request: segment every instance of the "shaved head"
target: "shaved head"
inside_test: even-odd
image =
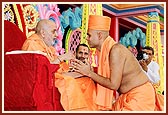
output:
[[[47,30],[45,29],[50,27],[50,25],[54,25],[55,23],[51,20],[45,19],[40,20],[37,24],[36,29],[36,33],[40,33],[40,32],[42,29]]]
[[[47,46],[53,46],[55,41],[57,37],[57,26],[55,22],[51,20],[45,19],[40,20],[37,24],[36,29],[36,34],[44,41]]]

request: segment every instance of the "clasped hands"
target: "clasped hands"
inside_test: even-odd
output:
[[[87,59],[85,59],[85,63],[84,63],[81,61],[77,59],[72,59],[70,65],[70,66],[74,68],[75,71],[82,74],[86,76],[89,76],[90,72],[92,71],[91,66]]]

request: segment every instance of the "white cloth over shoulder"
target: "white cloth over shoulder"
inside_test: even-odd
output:
[[[159,66],[156,62],[152,61],[148,64],[147,68],[148,66],[148,69],[146,73],[149,79],[152,83],[158,83],[160,79],[159,71],[160,67]]]

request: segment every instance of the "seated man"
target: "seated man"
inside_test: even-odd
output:
[[[75,58],[73,54],[71,53],[66,53],[62,55],[58,56],[56,55],[56,51],[54,47],[53,46],[55,38],[56,40],[57,34],[56,27],[57,27],[55,23],[53,21],[45,19],[39,21],[36,27],[36,33],[32,35],[28,38],[27,38],[22,47],[22,50],[31,51],[40,51],[45,53],[47,58],[48,58],[51,63],[58,64],[62,61],[64,60],[68,60],[73,59]]]
[[[64,109],[68,111],[74,111],[85,110],[83,111],[92,110],[97,110],[97,108],[94,102],[95,102],[96,94],[96,90],[95,83],[91,80],[93,79],[86,77],[88,76],[84,76],[81,74],[73,71],[73,69],[70,70],[68,64],[63,63],[60,69],[56,74],[55,85],[59,90],[61,94],[61,103]],[[89,55],[89,49],[87,45],[85,44],[79,44],[76,50],[76,54],[75,54],[77,59],[83,61],[81,62],[85,63],[85,60],[88,59]]]
[[[24,43],[22,47],[22,50],[31,51],[40,51],[45,53],[46,54],[45,56],[49,59],[50,63],[58,64],[61,63],[60,66],[60,70],[58,72],[56,76],[56,77],[60,78],[60,76],[63,78],[63,75],[67,77],[64,77],[64,81],[63,79],[56,79],[56,85],[60,91],[61,93],[61,102],[64,108],[64,110],[94,110],[95,107],[91,106],[88,107],[89,104],[92,105],[92,101],[89,101],[94,99],[94,95],[92,95],[91,90],[95,94],[94,90],[95,88],[94,82],[89,78],[85,77],[84,77],[76,79],[68,76],[80,77],[81,75],[75,72],[72,72],[71,75],[69,73],[65,73],[66,68],[65,63],[62,63],[64,60],[68,60],[67,61],[75,58],[75,56],[70,52],[71,53],[66,53],[62,55],[57,56],[55,48],[53,46],[54,40],[56,39],[57,35],[56,29],[56,25],[53,21],[45,19],[39,21],[36,27],[36,33],[30,36]],[[67,87],[65,93],[70,94],[71,92],[73,98],[69,100],[70,99],[66,100],[67,99],[63,92],[62,93],[61,84],[65,81],[66,81],[62,88]],[[88,50],[87,48],[83,48],[86,49],[83,51],[87,52],[87,56],[88,54]],[[64,66],[64,73],[60,72]],[[74,97],[75,94],[78,94],[79,97]],[[88,96],[87,98],[87,94],[91,94],[92,96],[93,97]],[[90,89],[86,89],[87,87],[91,87]],[[71,88],[75,88],[75,90],[74,90]],[[80,82],[81,86],[78,83]],[[75,102],[79,102],[79,104],[77,103]],[[88,99],[88,101],[85,100]],[[64,65],[63,67],[61,66]],[[58,73],[63,73],[61,74]],[[83,97],[83,101],[82,99]]]

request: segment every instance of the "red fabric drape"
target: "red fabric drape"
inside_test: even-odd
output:
[[[63,110],[63,109],[60,103],[60,95],[58,91],[57,92],[57,88],[53,87],[53,81],[54,73],[59,67],[59,65],[54,65],[50,64],[46,57],[42,55],[38,54],[13,54],[9,55],[5,55],[5,61],[4,65],[5,69],[4,78],[4,94],[5,110],[57,110]]]
[[[20,50],[24,42],[27,38],[25,34],[13,23],[6,20],[4,20],[4,52],[15,50]]]
[[[59,67],[60,66],[56,65],[50,64],[49,60],[44,56],[39,54],[34,54],[29,53],[25,54],[15,54],[5,55],[4,58],[4,109],[5,111],[10,110],[16,110],[20,111],[31,110],[63,110],[63,109],[60,103],[60,95],[57,88],[54,87],[53,82],[54,84],[53,78],[55,73]],[[4,20],[4,53],[8,52],[6,51],[21,50],[24,41],[27,39],[26,36],[14,23]]]

